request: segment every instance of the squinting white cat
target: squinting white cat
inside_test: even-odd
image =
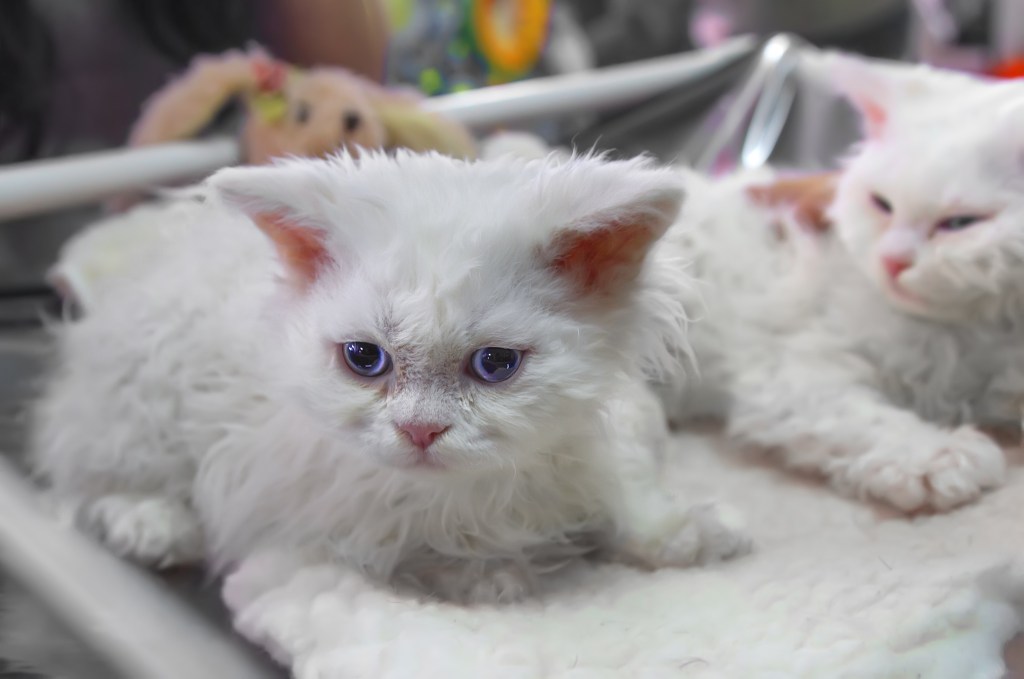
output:
[[[971,500],[1003,480],[1005,465],[1003,450],[975,427],[979,425],[1018,425],[1024,393],[1024,137],[1024,84],[991,84],[925,68],[888,68],[833,54],[818,63],[861,112],[866,136],[844,165],[830,212],[837,237],[819,239],[794,228],[780,241],[766,211],[745,199],[745,188],[765,178],[745,176],[712,183],[695,176],[683,219],[692,222],[688,250],[698,261],[695,273],[707,281],[708,311],[690,335],[702,374],[699,387],[670,404],[677,418],[703,410],[727,415],[731,432],[743,441],[778,450],[789,467],[822,474],[842,491],[887,502],[902,510],[946,509]]]
[[[91,292],[84,318],[59,329],[59,367],[35,413],[33,460],[36,471],[77,518],[123,555],[164,565],[203,557],[223,567],[263,547],[293,552],[310,563],[343,563],[381,579],[409,579],[444,597],[468,601],[516,599],[530,591],[531,564],[599,547],[649,567],[679,566],[736,555],[749,543],[715,504],[681,509],[658,487],[658,457],[665,434],[662,412],[643,379],[686,356],[684,303],[695,294],[675,249],[657,245],[677,214],[683,195],[680,175],[639,160],[611,162],[598,157],[473,163],[402,153],[283,162],[277,166],[222,170],[209,181],[205,204],[184,199],[169,210],[141,212],[158,237],[122,251],[135,259],[117,263]],[[113,221],[111,234],[125,227],[131,216]]]

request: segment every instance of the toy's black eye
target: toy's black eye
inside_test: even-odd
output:
[[[343,113],[343,127],[345,131],[350,133],[355,131],[361,125],[361,117],[359,113],[352,111]]]
[[[301,125],[307,124],[311,116],[311,108],[308,103],[303,102],[299,102],[296,111],[296,122]]]

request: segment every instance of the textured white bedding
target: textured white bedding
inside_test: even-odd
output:
[[[542,600],[502,609],[471,609],[410,599],[376,587],[352,574],[325,568],[300,571],[273,554],[246,562],[227,582],[224,594],[242,633],[266,647],[301,679],[384,678],[460,678],[771,677],[975,679],[1004,677],[1003,645],[1021,629],[1024,594],[1024,569],[1013,562],[1024,546],[1024,468],[1012,466],[1007,485],[976,504],[946,515],[908,519],[839,497],[812,481],[796,479],[767,465],[727,453],[715,432],[677,436],[670,471],[682,501],[718,497],[745,510],[756,545],[753,555],[710,568],[646,573],[611,564],[583,564],[550,577]]]

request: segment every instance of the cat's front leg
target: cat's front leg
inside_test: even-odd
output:
[[[924,509],[947,510],[973,500],[1004,480],[1006,461],[1001,447],[971,426],[948,430],[924,421],[914,413],[891,404],[883,394],[863,384],[858,377],[837,361],[828,363],[789,359],[773,364],[768,360],[741,372],[734,389],[734,400],[729,423],[731,433],[748,443],[779,450],[789,467],[822,474],[840,491],[864,499],[877,499],[906,512]]]
[[[110,310],[91,315],[63,329],[61,369],[33,409],[28,460],[34,474],[46,485],[46,499],[59,519],[88,533],[118,555],[146,566],[166,567],[202,561],[204,554],[203,534],[189,495],[194,469],[180,416],[183,396],[164,368],[153,368],[149,347],[131,344],[129,332],[123,336],[111,330]],[[156,365],[178,365],[177,361],[169,358]]]
[[[650,498],[627,506],[619,519],[612,543],[614,556],[623,562],[647,568],[686,567],[717,562],[748,554],[753,545],[741,513],[736,509],[723,503],[709,502],[679,508],[661,498],[652,502]]]
[[[741,512],[723,503],[715,502],[687,505],[670,496],[662,481],[663,449],[669,440],[662,409],[656,398],[643,384],[624,390],[624,398],[609,405],[609,457],[612,462],[612,473],[618,486],[617,502],[612,508],[612,527],[611,545],[614,555],[624,561],[650,568],[682,567],[719,561],[750,552],[751,544]]]
[[[197,514],[187,503],[179,499],[164,496],[131,494],[126,493],[102,496],[73,508],[71,517],[66,504],[62,512],[79,527],[95,537],[119,556],[148,567],[162,568],[199,563],[204,559],[204,545],[203,534]]]

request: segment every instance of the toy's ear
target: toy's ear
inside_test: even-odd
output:
[[[256,88],[258,75],[253,66],[254,62],[266,58],[235,51],[215,56],[203,56],[195,58],[186,72],[153,95],[145,104],[142,114],[130,132],[130,144],[134,146],[148,145],[189,138],[200,132],[234,96]]]
[[[318,177],[296,164],[285,163],[281,165],[224,169],[214,174],[207,182],[227,205],[241,211],[250,217],[255,225],[272,241],[286,270],[289,283],[298,290],[306,290],[328,269],[338,265],[329,248],[332,233],[317,207],[326,199]]]
[[[379,92],[371,100],[384,127],[387,140],[385,145],[389,148],[406,148],[417,152],[434,151],[456,158],[474,159],[477,154],[476,145],[472,136],[464,126],[443,116],[423,110],[415,101],[397,94],[393,95],[386,92]]]

